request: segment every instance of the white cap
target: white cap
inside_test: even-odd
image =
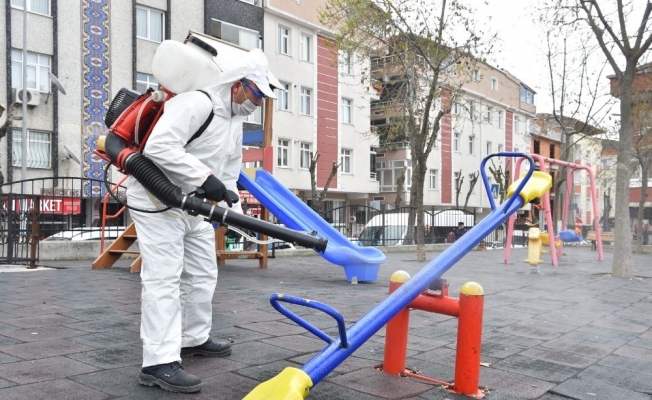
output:
[[[282,88],[281,84],[273,74],[269,70],[269,64],[267,59],[263,52],[259,49],[252,49],[236,67],[230,70],[224,72],[221,78],[221,82],[234,82],[244,78],[254,82],[265,96],[276,99],[275,88]]]

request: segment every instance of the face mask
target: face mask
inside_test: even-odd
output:
[[[232,110],[235,115],[243,116],[247,116],[252,114],[257,108],[257,106],[252,102],[248,99],[247,99],[241,104],[237,104],[239,103],[232,102]]]
[[[257,110],[257,106],[247,98],[241,105],[232,101],[232,111],[235,115],[244,116],[252,115],[251,114]],[[244,86],[243,89],[244,92]],[[245,95],[246,98],[246,92]]]

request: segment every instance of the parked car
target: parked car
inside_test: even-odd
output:
[[[407,228],[409,217],[409,213],[386,213],[388,214],[374,216],[366,225],[357,238],[357,242],[364,246],[378,246],[382,245],[391,246],[404,244],[407,233]],[[465,213],[460,210],[444,210],[433,215],[429,213],[424,213],[424,226],[428,226],[433,235],[437,229],[444,234],[449,231],[457,227],[458,222],[463,222],[469,228],[474,226],[474,216],[470,214]],[[416,218],[414,224],[416,228]]]
[[[77,241],[100,240],[102,237],[102,227],[80,227],[58,232],[42,240],[45,241]],[[116,240],[127,228],[123,226],[112,226],[110,227],[105,227],[104,234],[104,240]]]

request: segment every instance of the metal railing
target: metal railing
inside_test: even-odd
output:
[[[102,195],[106,192],[103,181],[83,178],[48,177],[8,183],[0,186],[0,200],[2,207],[0,218],[0,263],[29,262],[31,266],[39,260],[39,243],[43,240],[58,240],[62,241],[83,240],[99,240],[103,237],[111,235],[111,227],[107,227],[105,232],[101,230]],[[115,193],[118,198],[126,201],[126,188],[122,187]],[[117,211],[123,205],[111,200],[108,205],[108,209]],[[124,225],[124,217],[111,222],[116,233],[119,225]]]

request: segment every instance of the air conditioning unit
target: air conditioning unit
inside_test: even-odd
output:
[[[12,91],[12,98],[14,104],[21,104],[26,100],[27,105],[31,107],[37,107],[40,103],[40,93],[38,89],[32,89],[28,88],[25,92],[25,95],[23,95],[23,90],[15,88]]]

